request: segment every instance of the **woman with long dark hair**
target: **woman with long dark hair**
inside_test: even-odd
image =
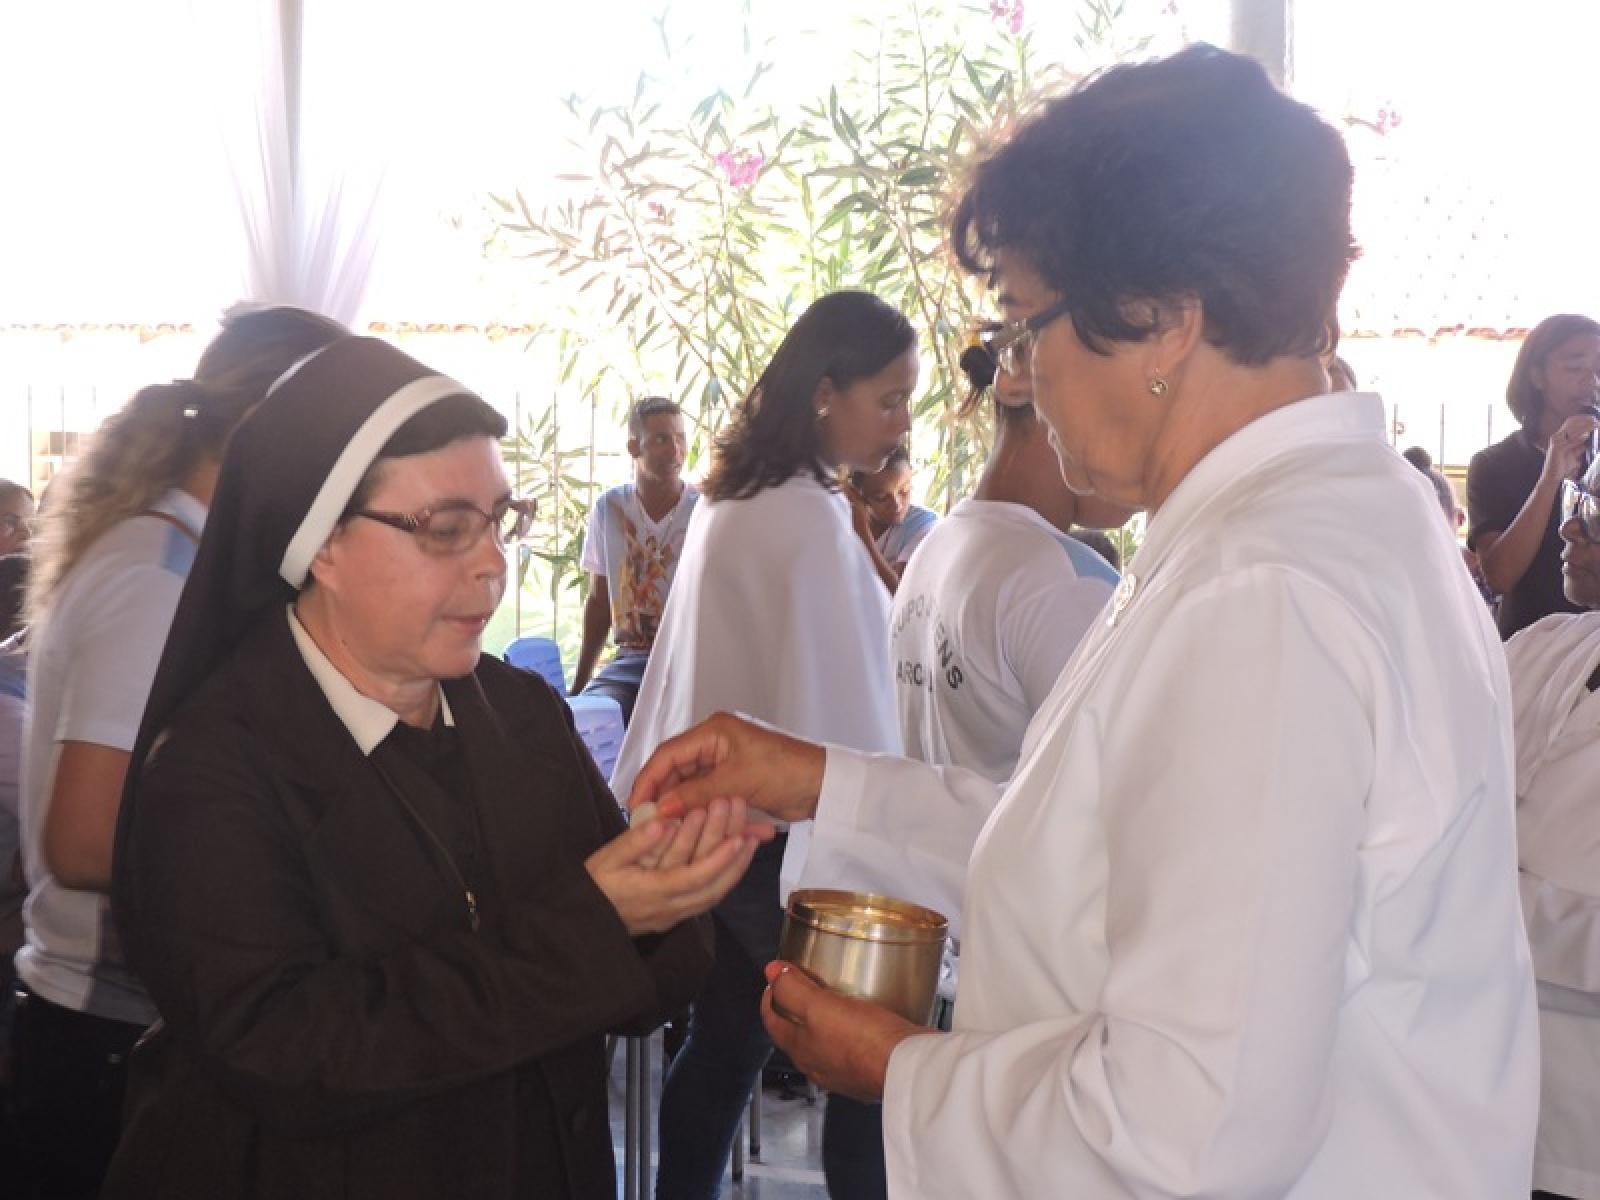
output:
[[[888,654],[888,597],[853,531],[850,510],[837,481],[840,470],[880,470],[909,428],[908,402],[919,376],[915,332],[901,313],[866,292],[838,292],[815,301],[792,327],[718,443],[613,779],[614,790],[625,796],[637,769],[661,741],[718,711],[739,711],[808,737],[871,751],[899,750]],[[663,1200],[702,1200],[716,1196],[738,1122],[771,1045],[760,1023],[761,967],[776,954],[781,918],[780,873],[791,884],[806,866],[805,830],[795,828],[759,851],[746,878],[715,911],[717,946],[712,977],[697,999],[686,1043],[672,1064],[663,1090],[658,1191]]]

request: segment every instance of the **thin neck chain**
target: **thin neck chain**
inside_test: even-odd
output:
[[[639,512],[649,524],[656,525],[658,542],[663,545],[667,543],[683,506],[684,492],[688,485],[680,483],[680,491],[670,510],[659,523],[651,519],[642,499],[638,486],[634,485],[632,498]]]

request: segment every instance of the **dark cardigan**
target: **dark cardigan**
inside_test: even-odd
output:
[[[540,679],[484,657],[473,676],[444,684],[475,788],[472,797],[448,798],[416,763],[386,742],[365,759],[313,681],[278,609],[181,709],[141,779],[128,842],[135,887],[123,912],[129,956],[164,1018],[135,1053],[125,1131],[103,1195],[107,1197],[426,1198],[613,1197],[615,1189],[602,1044],[605,1032],[643,1031],[690,1001],[709,964],[709,932],[702,920],[654,938],[633,939],[584,868],[585,857],[623,828],[616,804],[574,731],[565,703]],[[474,933],[460,884],[444,855],[394,793],[398,787],[423,815],[442,804],[473,802],[483,852],[476,865],[481,925]]]

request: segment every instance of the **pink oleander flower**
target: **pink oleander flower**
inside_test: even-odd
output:
[[[1365,110],[1372,115],[1349,114],[1343,118],[1344,123],[1351,127],[1360,127],[1384,138],[1396,132],[1404,123],[1402,115],[1392,101],[1386,101],[1374,109]]]
[[[991,17],[998,22],[1003,22],[1011,34],[1020,34],[1023,25],[1025,14],[1025,0],[991,0]]]
[[[740,149],[732,151],[725,151],[716,155],[714,161],[723,172],[729,185],[737,189],[749,188],[756,181],[764,164],[764,157],[759,153]]]
[[[1402,123],[1402,115],[1390,104],[1379,108],[1374,124],[1378,132],[1385,135],[1399,127]]]

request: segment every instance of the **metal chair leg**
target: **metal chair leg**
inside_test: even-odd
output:
[[[746,1170],[745,1123],[741,1117],[740,1125],[735,1137],[732,1150],[731,1175],[733,1182],[738,1183],[744,1179]]]
[[[648,1038],[638,1038],[638,1072],[639,1080],[637,1105],[639,1120],[637,1167],[637,1191],[639,1200],[651,1200],[653,1193],[653,1181],[651,1163],[652,1155],[654,1116],[654,1102],[651,1072],[651,1052]]]
[[[763,1090],[759,1082],[753,1093],[749,1113],[749,1154],[751,1159],[759,1161],[762,1147],[762,1096]]]
[[[638,1187],[639,1175],[638,1155],[642,1121],[638,1083],[638,1061],[641,1056],[637,1038],[625,1038],[625,1124],[624,1147],[624,1200],[641,1200]]]

